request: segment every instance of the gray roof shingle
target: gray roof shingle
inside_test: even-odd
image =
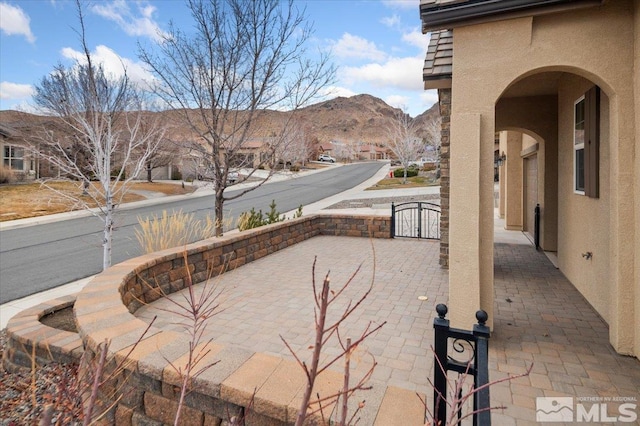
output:
[[[451,87],[452,68],[453,60],[453,30],[440,30],[432,32],[423,68],[423,78],[425,89],[434,89]],[[422,0],[425,1],[446,1],[444,0]]]

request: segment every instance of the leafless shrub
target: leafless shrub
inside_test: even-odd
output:
[[[364,401],[360,402],[356,411],[349,418],[348,409],[348,400],[355,392],[371,389],[365,384],[371,376],[377,364],[373,355],[371,368],[353,385],[350,376],[350,361],[353,354],[361,343],[369,336],[379,330],[387,322],[374,326],[370,322],[356,339],[348,338],[344,339],[340,332],[340,327],[365,300],[372,290],[375,279],[375,253],[374,255],[374,272],[368,289],[355,302],[349,301],[336,321],[327,321],[327,314],[330,308],[344,293],[360,270],[361,266],[357,268],[345,284],[336,291],[332,290],[330,285],[329,272],[325,276],[320,289],[316,282],[315,259],[312,268],[312,282],[314,298],[315,339],[309,364],[300,357],[287,342],[285,338],[279,336],[304,372],[307,379],[307,383],[296,420],[296,426],[301,426],[311,416],[319,414],[323,422],[327,421],[326,408],[334,404],[338,405],[337,425],[345,425],[357,422],[357,411],[364,407]],[[342,389],[331,395],[317,395],[313,398],[314,387],[317,377],[340,361],[344,363],[344,380]],[[320,362],[322,351],[330,339],[335,336],[340,346],[339,353],[322,364]]]
[[[418,395],[425,407],[427,418],[425,426],[456,426],[461,421],[487,410],[502,410],[506,408],[505,406],[495,406],[464,412],[465,407],[469,404],[470,400],[475,397],[478,392],[492,386],[506,381],[510,381],[518,378],[528,376],[533,368],[532,363],[523,374],[511,375],[487,383],[475,389],[469,381],[474,379],[469,374],[470,363],[467,364],[467,370],[463,373],[459,374],[455,379],[450,378],[446,373],[444,367],[440,362],[437,357],[433,357],[437,362],[437,368],[444,372],[447,379],[447,389],[450,389],[449,395],[444,395],[437,390],[431,379],[427,379],[429,384],[435,391],[436,395],[436,404],[442,400],[446,401],[447,409],[447,419],[439,419],[437,411],[434,413],[425,400]],[[435,351],[432,345],[431,350],[435,355]]]

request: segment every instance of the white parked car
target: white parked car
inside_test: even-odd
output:
[[[328,162],[335,163],[335,159],[334,158],[327,154],[321,154],[318,159],[318,161],[325,162],[325,161]]]
[[[429,158],[423,157],[421,159],[415,160],[409,162],[409,166],[415,166],[421,169],[422,168],[426,165],[424,164],[435,162]]]
[[[197,179],[203,181],[213,181],[215,176],[212,168],[207,168],[201,172],[197,174]],[[239,179],[239,175],[237,171],[230,170],[227,176],[227,182],[232,184],[236,183]]]

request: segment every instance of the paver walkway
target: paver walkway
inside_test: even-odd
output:
[[[333,289],[346,282],[361,261],[362,266],[346,293],[352,299],[367,290],[375,264],[375,277],[372,293],[356,312],[344,334],[354,337],[371,322],[377,324],[386,319],[387,324],[367,341],[357,359],[359,372],[371,364],[365,350],[375,356],[378,365],[373,380],[430,394],[427,378],[433,376],[433,360],[430,350],[433,340],[433,321],[436,303],[447,303],[448,274],[438,266],[438,242],[411,240],[372,240],[344,237],[316,237],[211,280],[222,290],[222,312],[211,319],[207,330],[208,336],[219,342],[233,343],[251,350],[291,357],[278,335],[282,335],[306,360],[313,340],[313,304],[311,282],[313,259],[317,255],[316,278],[318,286],[329,269]],[[521,425],[536,424],[536,396],[600,397],[625,398],[637,404],[640,399],[640,363],[637,359],[618,355],[609,345],[607,326],[576,290],[545,256],[527,245],[497,243],[495,247],[495,309],[494,330],[490,342],[490,379],[494,380],[525,371],[526,367],[533,363],[532,375],[491,386],[492,405],[504,405],[508,409],[493,412],[493,420],[496,425]],[[138,317],[149,321],[157,313],[156,325],[180,330],[179,316],[166,312],[175,309],[168,301],[161,299],[135,312]],[[616,415],[618,403],[608,401],[609,414]],[[427,296],[429,300],[421,301],[418,296]],[[376,250],[373,262],[372,246]],[[330,348],[328,355],[337,351]],[[588,409],[592,402],[585,402]]]

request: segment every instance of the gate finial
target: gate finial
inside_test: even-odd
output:
[[[486,322],[488,319],[488,315],[486,311],[482,310],[478,310],[475,315],[479,325],[485,326]]]
[[[447,315],[448,310],[447,306],[444,304],[438,304],[436,307],[436,312],[437,312],[440,319],[445,319],[446,313]]]

